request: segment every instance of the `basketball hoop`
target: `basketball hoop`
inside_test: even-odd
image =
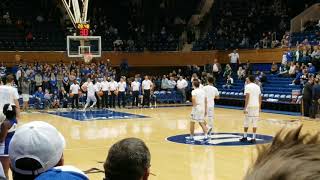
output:
[[[83,56],[84,62],[86,63],[90,63],[93,58],[92,54],[90,53],[85,53]]]

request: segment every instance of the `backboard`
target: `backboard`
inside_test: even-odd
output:
[[[101,50],[102,52],[101,43],[101,36],[67,36],[67,51],[68,57],[82,57],[86,54],[91,54],[93,58],[94,57],[101,57]]]

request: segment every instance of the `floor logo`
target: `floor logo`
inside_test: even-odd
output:
[[[148,116],[144,116],[135,114],[120,112],[109,110],[96,110],[92,111],[57,111],[49,112],[47,113],[51,114],[64,117],[69,118],[76,120],[82,121],[99,120],[106,120],[125,119],[145,118]]]
[[[194,137],[194,141],[190,141],[188,138],[190,134],[185,134],[168,137],[167,140],[173,142],[183,144],[203,145],[208,146],[238,146],[249,145],[253,145],[253,144],[246,142],[247,143],[239,142],[239,139],[243,137],[243,133],[216,133],[212,135],[211,135],[209,139],[207,140],[204,139],[204,135],[202,134],[196,134]],[[262,144],[269,143],[271,142],[273,138],[272,136],[256,134],[256,144]],[[248,140],[250,140],[251,134],[248,135]]]

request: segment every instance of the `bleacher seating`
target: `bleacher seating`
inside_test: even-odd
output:
[[[263,100],[266,101],[274,101],[284,103],[294,103],[293,101],[292,94],[294,90],[298,90],[301,91],[301,86],[297,85],[288,85],[292,83],[292,78],[289,78],[279,77],[271,75],[267,75],[268,82],[264,83],[262,88],[262,92]],[[221,97],[225,98],[229,98],[242,99],[244,98],[243,90],[244,92],[244,81],[242,80],[235,79],[233,85],[229,88],[223,88],[224,81],[221,77],[217,82],[217,87],[220,91],[221,93]]]
[[[292,33],[291,38],[291,44],[293,45],[302,43],[305,39],[308,39],[309,44],[313,46],[316,45],[318,45],[320,40],[320,36],[319,33],[313,32],[300,32],[296,33]]]

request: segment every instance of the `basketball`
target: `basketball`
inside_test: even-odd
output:
[[[75,94],[71,93],[68,95],[72,98],[74,95]]]
[[[99,91],[98,94],[98,96],[102,97],[104,93],[102,92],[104,91]]]

